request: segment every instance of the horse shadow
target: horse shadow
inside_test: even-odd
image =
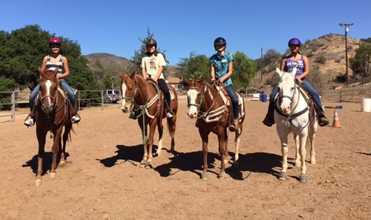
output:
[[[115,155],[105,158],[101,159],[97,159],[100,163],[106,167],[112,167],[118,164],[116,163],[121,160],[125,162],[131,162],[135,165],[135,162],[139,162],[143,159],[144,149],[143,144],[139,144],[141,145],[126,146],[128,145],[118,145],[116,146],[117,150],[115,151]],[[156,152],[158,147],[157,145],[153,145],[152,152],[153,157],[157,157]]]
[[[269,174],[275,177],[279,177],[279,172],[278,170],[282,163],[281,164],[282,157],[276,154],[269,153],[263,152],[254,152],[256,153],[239,154],[239,160],[226,169],[226,172],[234,179],[239,180],[243,180],[247,178],[252,173],[262,173]],[[248,172],[250,174],[247,176],[243,176],[244,172]],[[234,157],[233,153],[229,154]]]
[[[48,170],[52,169],[51,168],[52,160],[53,155],[52,152],[45,152],[42,156],[43,160],[42,169],[43,167],[42,174],[42,175],[46,174]],[[23,167],[30,167],[33,173],[36,174],[37,174],[38,159],[38,155],[36,154],[29,160],[25,162],[22,166]],[[57,158],[57,164],[59,164],[60,158]],[[67,152],[66,154],[67,158],[69,155]]]
[[[158,172],[162,177],[168,177],[174,175],[179,172],[181,171],[194,173],[201,177],[202,172],[203,160],[202,151],[196,151],[192,152],[188,152],[184,153],[180,152],[173,152],[174,156],[170,158],[170,162],[162,165],[157,166],[157,167],[153,169]],[[217,154],[208,152],[208,158],[207,164],[208,162],[208,168],[214,168],[215,166],[216,159],[220,157]],[[178,169],[178,171],[172,173],[172,169]],[[218,174],[213,171],[209,170],[207,171],[215,174]]]
[[[253,153],[242,155],[240,155],[240,158],[237,163],[232,163],[232,165],[226,168],[226,173],[234,179],[239,180],[245,179],[244,172],[257,173],[265,173],[270,174],[276,177],[279,175],[279,172],[274,169],[281,166],[281,156],[275,154],[259,152],[257,153]],[[163,177],[168,177],[174,175],[178,172],[182,171],[191,172],[196,174],[201,177],[202,171],[203,162],[202,151],[196,151],[194,152],[189,152],[185,153],[177,152],[174,155],[174,157],[170,158],[170,162],[156,167],[155,170]],[[216,174],[218,173],[209,169],[211,168],[215,168],[215,166],[220,166],[220,158],[219,154],[209,152],[208,155],[208,161],[207,161],[209,170],[207,171]],[[178,171],[173,172],[173,169],[178,169]],[[229,155],[234,156],[234,154],[232,153]]]

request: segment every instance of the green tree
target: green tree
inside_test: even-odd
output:
[[[182,75],[181,74],[180,78],[187,79],[203,79],[205,80],[210,78],[209,69],[209,60],[207,56],[203,55],[195,55],[192,52],[188,58],[183,58],[181,62],[178,64],[179,70],[179,71]]]
[[[37,80],[39,75],[38,70],[41,64],[43,57],[49,53],[48,43],[48,39],[54,35],[43,30],[37,25],[29,25],[11,32],[12,33],[0,32],[0,77],[3,77],[15,80],[17,84],[24,87],[32,81],[32,79]],[[75,42],[62,37],[64,42],[62,48],[63,55],[67,57],[69,61],[71,74],[68,80],[71,84],[73,86],[83,89],[96,88],[97,84],[87,65],[87,61],[81,54],[80,46]]]
[[[369,39],[361,42],[360,47],[356,50],[356,54],[355,57],[350,60],[351,67],[353,71],[355,77],[361,78],[364,77],[368,77],[371,73],[370,67],[371,63],[371,38]]]
[[[256,75],[257,67],[256,62],[249,58],[248,57],[247,55],[242,52],[236,52],[234,55],[234,72],[232,76],[233,83],[236,88],[239,88],[248,86],[251,81],[255,76]]]

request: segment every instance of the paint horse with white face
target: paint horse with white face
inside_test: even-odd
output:
[[[56,76],[57,72],[51,68],[44,73],[41,74],[40,87],[40,91],[38,95],[37,103],[35,107],[36,131],[39,146],[38,149],[38,157],[36,186],[40,185],[41,181],[41,177],[43,170],[43,159],[45,151],[46,135],[49,130],[53,135],[52,156],[52,161],[50,175],[53,178],[56,174],[56,170],[58,159],[60,157],[60,164],[63,165],[66,161],[67,157],[66,152],[66,145],[69,138],[70,132],[72,129],[71,114],[72,108],[66,98],[63,91],[59,87],[59,82]],[[62,138],[62,132],[63,134],[63,141]]]
[[[287,180],[288,156],[288,136],[291,131],[293,133],[296,147],[296,160],[295,165],[301,168],[301,174],[298,179],[302,182],[307,182],[306,172],[307,168],[305,163],[306,159],[306,144],[308,136],[311,146],[311,163],[315,165],[315,150],[314,141],[316,133],[318,129],[318,123],[313,104],[304,91],[295,80],[296,69],[294,68],[293,72],[289,73],[276,69],[276,73],[278,74],[280,81],[278,85],[279,93],[275,102],[275,111],[274,116],[277,126],[277,130],[281,143],[283,161],[282,162],[282,170],[278,179]]]
[[[223,177],[225,170],[225,166],[228,161],[228,147],[227,149],[228,136],[227,129],[232,119],[232,115],[231,102],[228,96],[225,92],[222,85],[215,81],[212,86],[202,81],[197,81],[193,80],[191,81],[185,81],[184,83],[187,90],[188,114],[189,118],[197,118],[196,125],[197,126],[202,140],[203,158],[203,171],[200,178],[207,179],[208,162],[207,158],[208,150],[208,136],[211,132],[216,134],[219,142],[219,153],[221,157],[221,169],[218,176]],[[237,162],[239,158],[239,152],[240,136],[242,132],[245,115],[245,111],[244,102],[241,96],[238,95],[240,99],[240,116],[235,131],[235,162]]]
[[[121,105],[121,109],[125,114],[134,111],[140,111],[140,113],[137,117],[138,124],[141,129],[143,139],[144,151],[143,160],[142,158],[141,164],[145,166],[150,166],[152,161],[152,147],[154,140],[154,134],[157,125],[159,136],[159,142],[157,151],[157,155],[160,155],[163,145],[163,125],[162,123],[163,119],[167,118],[167,123],[170,136],[171,136],[171,152],[175,152],[175,136],[178,102],[175,88],[170,86],[169,89],[172,94],[171,106],[173,113],[173,117],[168,119],[166,116],[166,112],[164,98],[156,83],[150,79],[146,80],[140,75],[135,73],[130,75],[124,73],[121,77],[121,86],[123,98]],[[147,127],[149,127],[149,134],[147,134]]]

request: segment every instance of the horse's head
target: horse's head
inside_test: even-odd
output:
[[[187,113],[190,118],[194,118],[197,117],[199,110],[200,107],[202,103],[201,102],[201,94],[202,94],[204,90],[206,85],[200,80],[192,80],[188,81],[185,81],[183,82],[186,90],[187,90],[187,97],[188,113]]]
[[[121,77],[121,86],[123,99],[122,100],[121,106],[121,110],[125,113],[129,112],[133,106],[134,102],[134,97],[136,92],[136,88],[135,75],[133,74],[129,76],[128,74],[123,74]]]
[[[278,74],[280,81],[279,79],[278,87],[280,91],[279,94],[279,105],[281,109],[285,114],[289,114],[291,113],[291,109],[296,91],[295,76],[295,72],[290,73],[282,71],[277,68],[276,73]]]
[[[54,69],[50,68],[43,73],[40,82],[40,88],[39,103],[41,104],[41,108],[44,113],[49,114],[54,110],[56,103],[56,97],[58,90],[58,81],[56,76],[58,72]]]

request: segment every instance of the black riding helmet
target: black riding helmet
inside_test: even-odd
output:
[[[217,49],[222,47],[226,47],[227,43],[225,39],[223,37],[219,37],[215,39],[214,42],[214,48]]]

